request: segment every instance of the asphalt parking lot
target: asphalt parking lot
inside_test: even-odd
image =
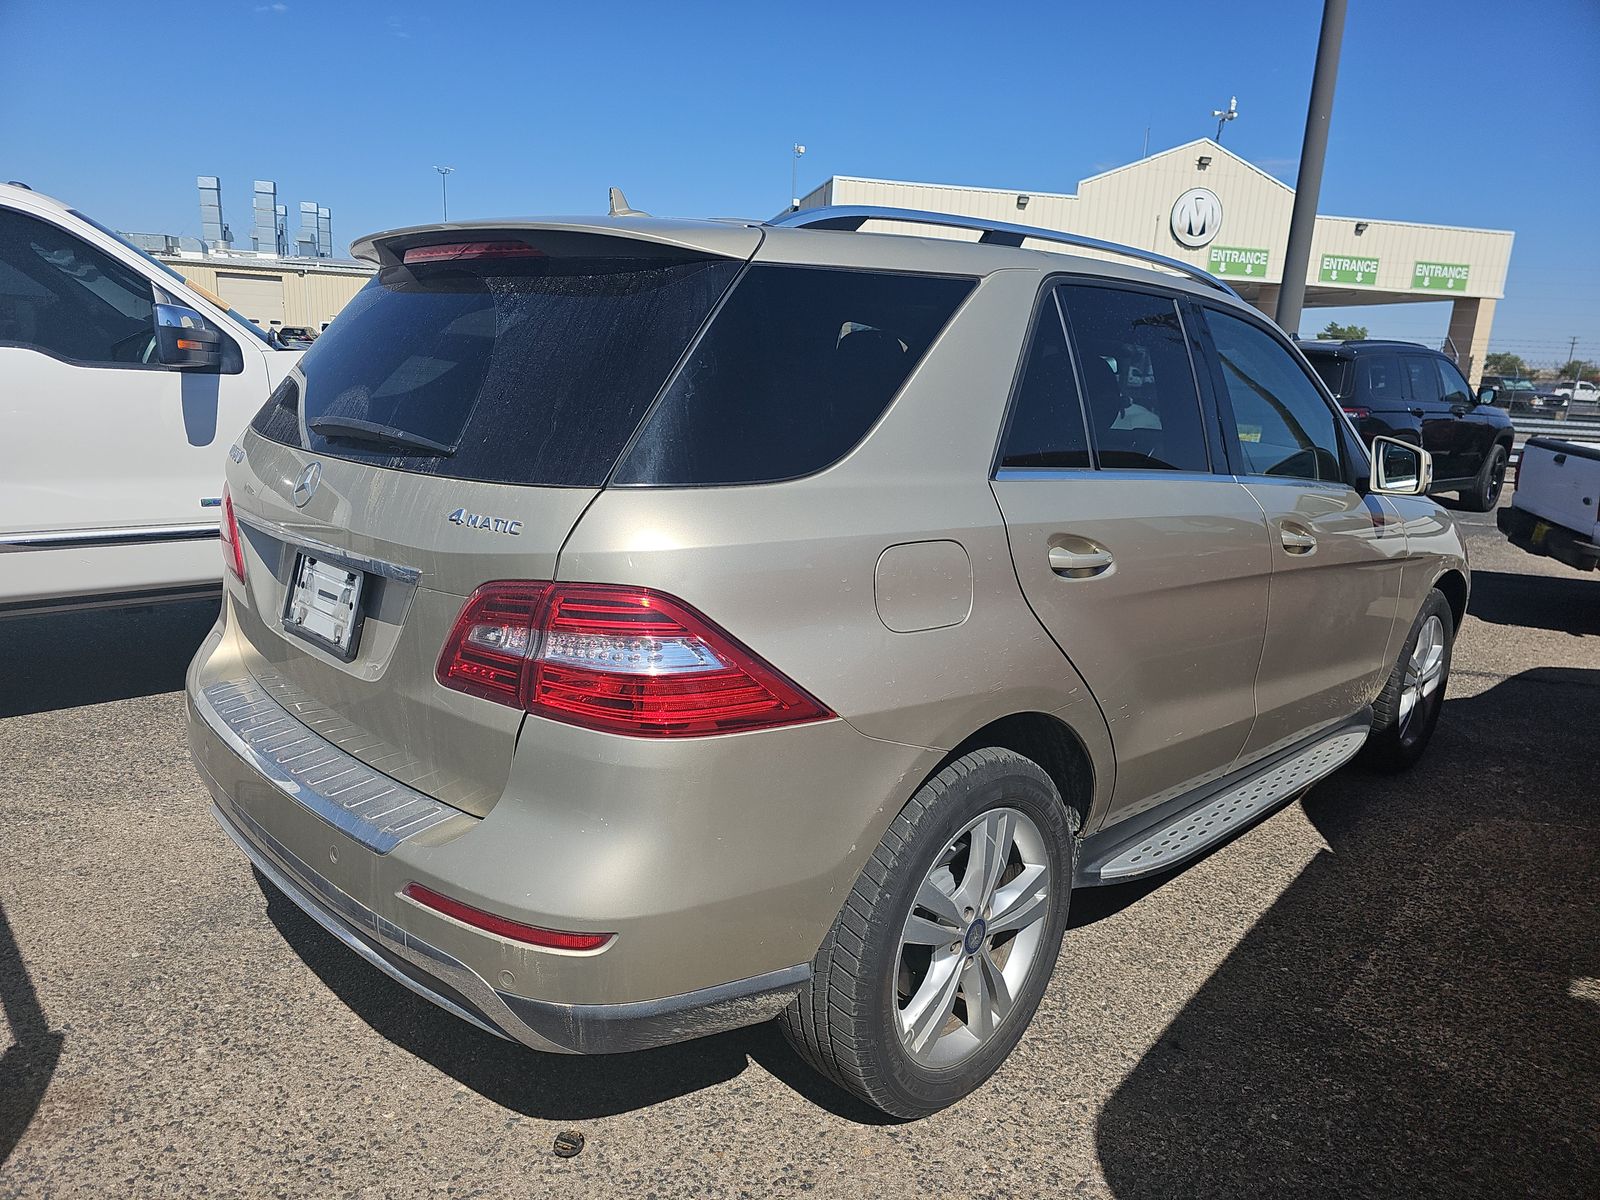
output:
[[[259,879],[213,823],[184,747],[181,671],[213,618],[205,605],[15,621],[0,626],[0,1184],[0,1196],[153,1195],[762,1196],[799,1191],[889,1199],[949,1190],[964,1196],[1597,1195],[1600,1176],[1600,581],[1507,547],[1488,516],[1465,515],[1475,587],[1437,740],[1419,769],[1398,779],[1347,768],[1249,833],[1173,875],[1078,896],[1059,971],[1032,1030],[999,1076],[957,1108],[917,1124],[889,1124],[810,1078],[771,1026],[643,1054],[594,1060],[541,1056],[485,1035],[416,999],[352,955]],[[586,1135],[582,1155],[557,1159],[551,1141],[566,1128]]]

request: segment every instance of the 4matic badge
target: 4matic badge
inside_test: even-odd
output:
[[[447,520],[461,526],[510,535],[520,535],[523,525],[523,521],[468,512],[463,508],[458,508],[448,515]]]

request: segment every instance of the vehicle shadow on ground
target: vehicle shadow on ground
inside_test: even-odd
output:
[[[1558,576],[1473,570],[1470,614],[1488,623],[1542,629],[1579,636],[1600,635],[1600,576],[1573,573],[1569,576]]]
[[[1573,728],[1592,729],[1600,718],[1600,670],[1549,668],[1528,671],[1474,697],[1447,701],[1435,744],[1415,772],[1429,775],[1426,790],[1412,776],[1381,776],[1350,768],[1319,785],[1301,803],[1328,844],[1249,932],[1120,1085],[1099,1115],[1096,1148],[1107,1180],[1117,1197],[1312,1195],[1591,1195],[1600,1173],[1600,824],[1594,772],[1583,759],[1544,751],[1554,714]]]
[[[62,1051],[65,1034],[51,1031],[4,911],[0,905],[0,1006],[10,1030],[12,1044],[0,1057],[0,1165],[4,1164],[28,1127],[51,1081]]]
[[[0,619],[0,718],[45,712],[180,690],[191,658],[218,616],[219,600],[195,600],[150,606]]]
[[[582,1057],[539,1053],[479,1030],[408,991],[361,959],[298,908],[258,871],[254,878],[267,901],[268,916],[291,947],[333,993],[381,1036],[490,1100],[525,1116],[552,1121],[592,1119],[629,1112],[730,1081],[754,1061],[813,1103],[860,1124],[884,1124],[893,1120],[822,1081],[796,1056],[774,1022],[642,1052]]]

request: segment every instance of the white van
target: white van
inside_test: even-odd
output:
[[[301,354],[271,347],[257,328],[217,299],[81,213],[19,184],[0,184],[0,615],[182,599],[219,593],[222,565],[218,536],[225,457],[236,436]]]

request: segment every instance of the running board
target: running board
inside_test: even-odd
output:
[[[1367,741],[1371,716],[1364,711],[1357,723],[1344,723],[1251,769],[1246,776],[1225,782],[1220,790],[1209,787],[1201,798],[1164,805],[1156,820],[1130,835],[1115,825],[1086,840],[1081,850],[1076,883],[1088,886],[1123,882],[1169,868],[1203,852],[1236,833],[1350,761]]]

